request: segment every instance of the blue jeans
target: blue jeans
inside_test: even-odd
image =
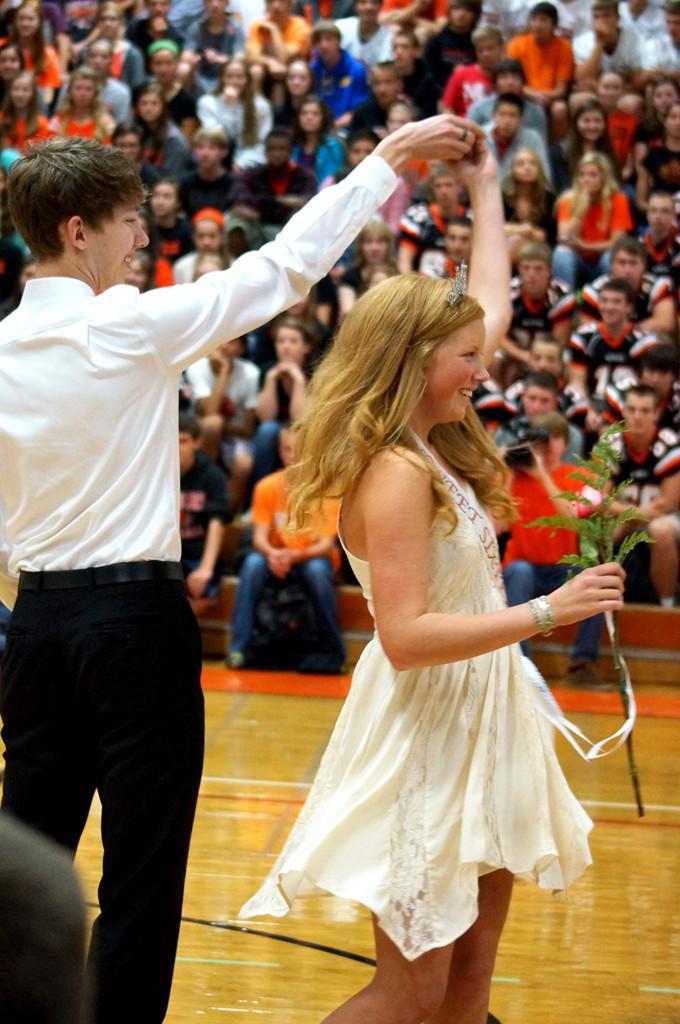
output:
[[[520,559],[508,564],[503,570],[508,606],[520,605],[541,594],[549,594],[565,582],[571,567],[567,565],[557,564],[535,564]],[[598,655],[604,617],[600,614],[581,621],[578,625],[577,637],[571,653],[572,662],[596,661]],[[524,654],[528,654],[528,641],[522,641],[520,645]]]
[[[572,290],[592,281],[597,277],[610,271],[611,265],[611,256],[609,251],[603,253],[597,262],[586,261],[577,253],[567,245],[559,244],[554,248],[552,271],[554,277],[569,284]]]
[[[345,661],[345,651],[339,625],[336,593],[330,559],[321,557],[307,560],[292,567],[288,578],[300,581],[307,591],[316,617],[319,637],[333,657],[337,655],[339,664]],[[230,651],[246,652],[253,632],[255,609],[265,584],[274,577],[269,569],[266,557],[259,552],[253,551],[246,556],[241,568],[231,624]]]
[[[279,435],[283,424],[276,420],[268,420],[259,424],[254,435],[254,460],[252,478],[253,485],[266,476],[281,468],[282,464],[279,455],[278,447],[279,443]]]

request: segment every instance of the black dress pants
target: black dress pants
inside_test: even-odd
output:
[[[100,914],[94,924],[90,956],[95,983],[95,1024],[159,1024],[165,1016],[173,973],[189,844],[202,767],[204,720],[200,681],[201,657],[200,634],[181,582],[149,580],[78,589],[20,593],[9,627],[0,688],[6,765],[3,806],[75,852],[94,792],[98,791],[102,806],[103,873],[99,890]]]

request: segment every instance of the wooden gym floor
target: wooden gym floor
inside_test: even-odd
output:
[[[235,919],[239,908],[267,872],[303,802],[348,685],[347,679],[230,671],[205,666],[207,751],[189,868],[175,981],[167,1024],[210,1024],[245,1021],[279,1024],[317,1024],[328,1011],[369,980],[372,968],[362,960],[373,955],[367,914],[361,907],[329,898],[309,901],[282,919],[248,922],[248,931]],[[596,822],[591,844],[595,863],[565,901],[518,882],[495,970],[491,1008],[504,1024],[680,1024],[680,688],[671,686],[646,686],[639,689],[640,716],[635,731],[635,744],[647,814],[643,820],[636,818],[623,752],[587,765],[558,737],[561,761],[573,789]],[[608,735],[619,723],[618,697],[610,694],[555,690],[560,703],[591,738]],[[89,902],[94,906],[101,854],[98,833],[99,809],[94,805],[77,860]]]

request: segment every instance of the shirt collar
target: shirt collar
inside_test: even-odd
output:
[[[57,276],[31,279],[26,284],[19,308],[23,310],[29,309],[32,311],[48,305],[53,309],[61,306],[73,308],[73,304],[94,297],[94,290],[85,282],[77,278]]]

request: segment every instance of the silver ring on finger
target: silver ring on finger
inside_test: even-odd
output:
[[[462,134],[460,140],[461,142],[465,142],[467,138],[468,134],[468,130],[467,128],[463,128],[462,130]]]

